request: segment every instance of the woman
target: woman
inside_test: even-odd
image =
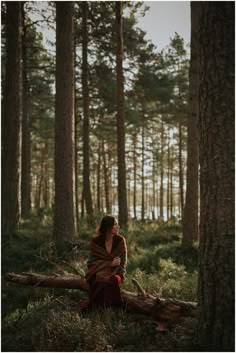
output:
[[[89,306],[109,306],[113,305],[118,306],[122,304],[122,297],[120,287],[124,279],[126,271],[127,253],[126,243],[124,237],[118,234],[119,230],[117,219],[110,215],[106,215],[102,219],[96,236],[93,237],[90,244],[90,253],[88,261],[88,271],[86,275],[86,279],[89,284]]]

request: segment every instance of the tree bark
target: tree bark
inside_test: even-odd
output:
[[[141,220],[144,221],[145,217],[145,178],[144,174],[145,156],[145,121],[144,110],[142,116],[141,136],[141,146],[142,144],[141,151],[141,157],[142,155],[141,164]]]
[[[167,210],[167,220],[169,220],[171,212],[170,214],[170,178],[171,168],[170,151],[171,148],[170,143],[170,130],[169,128],[168,137],[168,143],[167,160],[167,164],[168,168],[167,173],[167,198],[166,196],[167,204],[166,202]]]
[[[49,139],[45,138],[44,147],[45,151],[44,156],[44,164],[43,181],[43,202],[45,207],[48,207],[49,205],[49,183],[48,166],[48,140]]]
[[[109,166],[107,161],[105,147],[105,142],[103,138],[102,141],[102,151],[103,165],[104,183],[105,199],[106,211],[109,215],[111,213],[110,190],[109,173]]]
[[[38,178],[37,196],[36,200],[37,198],[36,208],[40,208],[42,207],[43,199],[43,188],[44,172],[45,154],[45,144],[43,147],[41,143],[40,146],[40,150],[41,154],[40,159],[40,170]]]
[[[235,106],[234,98],[235,70],[235,23],[234,19],[235,9],[235,2],[200,2],[200,11],[196,15],[200,21],[199,28],[198,47],[200,67],[200,86],[199,95],[200,99],[199,118],[200,160],[200,214],[199,285],[198,295],[199,309],[199,340],[204,350],[209,351],[234,351],[235,323],[235,274],[234,269],[235,265],[234,184],[235,180],[234,169],[235,164],[234,155],[235,142],[234,138]]]
[[[189,316],[194,317],[196,316],[196,303],[192,302],[187,302],[174,299],[167,299],[154,297],[145,293],[137,281],[133,280],[134,284],[137,286],[139,294],[127,291],[122,289],[122,296],[124,301],[127,306],[128,310],[151,316],[155,320],[163,322],[168,326],[170,326],[178,322],[183,317]],[[8,273],[5,278],[8,281],[19,284],[53,288],[59,288],[78,289],[87,292],[88,290],[88,285],[85,279],[79,275],[61,276],[48,276],[31,273],[22,274]]]
[[[22,88],[21,81],[22,77],[21,72],[21,6],[20,2],[6,2],[7,11],[6,16],[6,67],[5,84],[3,108],[2,135],[2,235],[7,238],[19,227],[21,216],[20,194],[21,178],[21,98]]]
[[[79,214],[79,199],[78,178],[79,174],[78,161],[78,135],[79,117],[77,113],[77,107],[76,86],[76,68],[77,64],[76,57],[76,51],[77,47],[76,34],[74,36],[74,165],[75,163],[74,171],[75,177],[75,206],[76,222],[78,226]]]
[[[102,143],[103,142],[99,141],[98,146],[98,155],[97,172],[97,212],[100,212],[101,208],[101,201],[100,203],[101,197],[101,186],[100,188],[101,180],[101,157]]]
[[[30,138],[29,115],[29,86],[27,70],[27,34],[25,12],[24,8],[25,2],[21,2],[22,18],[22,56],[22,117],[22,157],[21,164],[22,162],[21,177],[21,205],[22,217],[26,219],[29,215],[31,210],[31,164],[31,142]]]
[[[125,150],[125,130],[124,107],[124,89],[123,66],[123,44],[122,21],[122,3],[119,1],[115,2],[116,14],[117,41],[116,60],[117,84],[117,136],[118,170],[118,196],[119,218],[119,222],[122,227],[126,227],[128,221],[127,198],[126,175]]]
[[[161,147],[160,166],[160,217],[163,221],[164,217],[164,180],[163,181],[164,177],[164,126],[163,119],[161,119]]]
[[[137,134],[138,133],[134,132],[133,137],[133,180],[134,184],[133,189],[133,216],[136,221],[137,218],[136,207],[136,203],[137,195],[136,197],[137,189],[137,157],[136,153],[137,147]]]
[[[54,236],[59,252],[63,249],[65,241],[72,240],[76,237],[77,230],[76,229],[75,204],[74,191],[75,187],[74,172],[74,62],[73,55],[74,51],[73,38],[73,2],[57,2],[56,5],[56,103],[55,112],[56,116],[55,121],[55,201],[54,224]]]
[[[91,189],[90,178],[90,155],[89,132],[89,98],[88,75],[88,28],[87,24],[88,10],[88,2],[84,1],[81,5],[82,9],[82,82],[83,104],[83,181],[84,195],[86,210],[88,217],[89,224],[93,224],[93,218],[94,214],[93,209]]]
[[[197,37],[198,26],[196,13],[199,9],[199,2],[191,2],[192,9],[191,12],[191,51],[190,66],[189,79],[190,83],[189,92],[189,107],[188,126],[187,149],[187,171],[186,194],[186,198],[183,219],[183,233],[182,244],[183,248],[190,248],[193,246],[193,242],[198,240],[198,184],[199,180],[198,176],[199,172],[199,149],[198,126],[199,104],[199,73],[197,55],[198,55],[197,42]]]
[[[178,143],[179,151],[178,157],[179,163],[179,198],[180,212],[180,216],[181,220],[183,218],[184,200],[184,190],[183,171],[183,163],[182,152],[183,148],[182,133],[182,124],[183,123],[179,122],[179,145]]]
[[[156,195],[156,177],[155,179],[156,173],[156,168],[154,154],[154,150],[153,148],[152,155],[152,199],[151,197],[152,203],[151,207],[152,211],[152,219],[154,222],[155,218],[155,213]],[[154,143],[153,144],[154,146]]]
[[[171,218],[174,216],[173,211],[174,206],[173,197],[173,179],[174,169],[173,171],[174,167],[173,165],[174,163],[174,150],[173,152],[174,148],[172,144],[171,148],[170,165],[170,212]]]

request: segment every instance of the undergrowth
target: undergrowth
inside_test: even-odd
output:
[[[95,311],[82,314],[79,307],[79,302],[87,297],[85,293],[76,290],[18,286],[4,281],[4,274],[8,272],[30,272],[68,274],[77,272],[85,274],[89,240],[95,231],[87,228],[86,224],[80,225],[80,233],[77,245],[66,248],[63,258],[58,258],[51,237],[52,231],[51,222],[33,219],[24,223],[20,231],[13,235],[10,241],[2,243],[2,351],[152,351],[195,351],[194,336],[196,323],[194,319],[188,318],[164,334],[157,331],[152,319],[141,315],[128,313],[123,310],[106,309],[105,311]],[[128,250],[128,256],[127,277],[122,288],[132,291],[136,291],[132,282],[133,278],[137,279],[143,288],[150,294],[190,301],[196,301],[197,264],[197,246],[187,252],[181,248],[181,225],[167,224],[132,222],[125,232],[120,231],[126,238]]]

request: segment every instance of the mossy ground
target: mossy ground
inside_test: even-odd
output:
[[[62,258],[58,259],[51,237],[52,229],[50,222],[40,222],[34,218],[23,224],[22,229],[14,235],[10,241],[2,241],[2,351],[59,351],[63,352],[72,351],[198,351],[195,341],[196,320],[191,318],[186,319],[165,333],[158,332],[151,318],[141,315],[128,313],[123,310],[108,309],[86,313],[81,313],[79,306],[80,300],[86,299],[86,293],[75,290],[57,289],[18,286],[4,281],[4,273],[9,272],[27,272],[31,271],[42,273],[73,273],[73,268],[80,272],[86,271],[89,239],[93,233],[83,223],[80,227],[80,234],[77,246],[66,250]],[[189,252],[183,251],[181,247],[181,226],[177,225],[159,224],[155,222],[142,223],[134,221],[126,232],[122,232],[126,237],[128,249],[128,257],[127,278],[123,285],[126,290],[135,291],[131,279],[135,277],[147,292],[154,295],[161,292],[163,297],[172,297],[184,300],[196,301],[197,272],[197,247]]]

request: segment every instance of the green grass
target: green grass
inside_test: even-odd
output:
[[[154,351],[195,351],[194,336],[196,323],[195,319],[187,319],[164,334],[158,332],[151,318],[136,314],[127,313],[122,310],[116,310],[108,309],[103,312],[99,311],[82,314],[79,308],[79,301],[86,298],[86,293],[74,290],[18,286],[10,283],[6,283],[3,279],[2,286],[2,351]],[[132,222],[124,235],[127,241],[128,255],[127,277],[122,288],[132,291],[136,291],[132,282],[132,278],[137,279],[144,289],[151,294],[191,301],[196,301],[197,267],[197,249],[196,245],[190,252],[183,251],[181,247],[181,226],[160,224],[156,222],[148,223]],[[34,218],[24,223],[22,229],[14,235],[10,242],[3,242],[2,249],[2,268],[3,278],[6,272],[15,272],[30,271],[42,273],[53,273],[57,272],[63,274],[86,271],[86,265],[89,241],[94,231],[87,228],[86,223],[80,224],[80,234],[77,248],[67,247],[63,258],[71,267],[58,258],[51,238],[52,228],[51,223]]]

